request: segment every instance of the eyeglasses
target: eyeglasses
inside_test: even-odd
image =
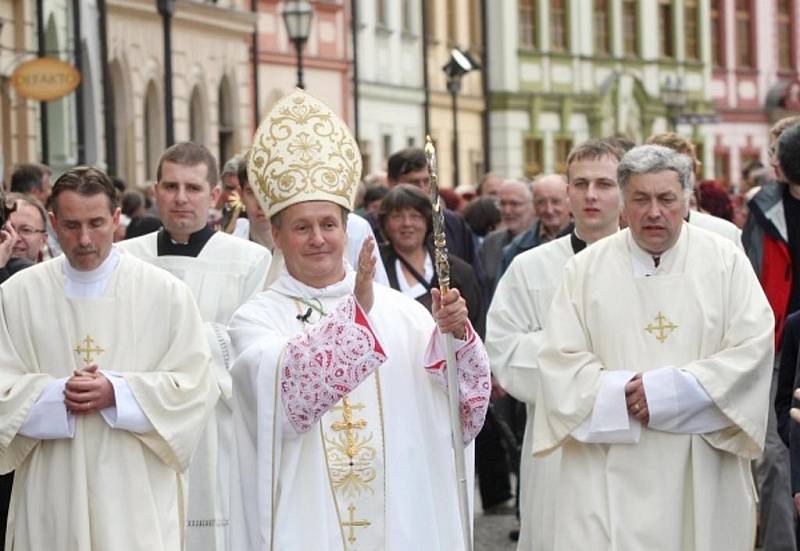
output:
[[[37,229],[26,226],[23,226],[19,228],[15,228],[15,231],[20,235],[24,237],[32,237],[39,233],[44,234],[48,232],[45,230]]]

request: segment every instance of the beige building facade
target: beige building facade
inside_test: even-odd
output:
[[[34,3],[15,0],[0,0],[0,172],[3,182],[7,182],[14,163],[37,161],[37,103],[19,96],[11,85],[11,76],[14,70],[19,64],[32,58],[35,47],[34,27],[35,23]]]
[[[483,120],[486,104],[483,93],[483,71],[474,71],[462,77],[462,87],[457,99],[459,166],[459,182],[455,182],[454,157],[454,133],[452,99],[447,89],[447,80],[442,68],[450,58],[451,49],[456,47],[469,52],[480,64],[483,57],[481,27],[481,2],[477,0],[428,0],[427,9],[428,46],[427,50],[430,97],[430,133],[437,146],[440,184],[445,187],[476,184],[484,171],[484,159]]]
[[[247,0],[231,0],[213,5],[200,1],[177,0],[172,25],[173,108],[175,141],[189,140],[206,145],[222,162],[249,144],[253,132],[251,59],[250,50],[255,21]],[[110,0],[108,4],[109,72],[112,88],[116,173],[129,184],[141,185],[155,178],[157,159],[165,147],[163,24],[152,0]]]
[[[154,0],[80,0],[80,40],[76,41],[75,3],[65,0],[43,0],[42,27],[46,55],[80,67],[81,87],[63,98],[45,103],[19,98],[10,81],[14,68],[38,55],[37,3],[32,1],[0,0],[0,130],[3,176],[7,178],[16,163],[38,161],[48,163],[57,175],[80,162],[97,165],[131,185],[142,186],[155,178],[157,160],[167,144],[164,61],[164,23]],[[206,145],[222,162],[248,145],[254,131],[252,45],[256,21],[249,0],[218,0],[215,4],[200,0],[175,0],[172,21],[172,128],[175,141],[190,140]],[[104,67],[101,33],[105,24],[107,63]],[[79,119],[83,126],[82,140],[78,133]],[[76,42],[80,43],[80,57],[76,56]]]

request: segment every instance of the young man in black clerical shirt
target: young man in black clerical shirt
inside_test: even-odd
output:
[[[259,245],[210,228],[207,223],[209,210],[215,203],[220,192],[216,161],[206,147],[184,141],[166,150],[159,161],[155,197],[159,215],[165,226],[160,230],[135,239],[121,242],[122,248],[169,271],[189,285],[199,306],[212,356],[212,364],[222,396],[189,469],[190,487],[186,542],[189,549],[207,551],[229,549],[228,527],[230,523],[229,474],[232,444],[231,380],[228,372],[233,359],[226,327],[235,310],[252,296],[262,290],[271,259],[269,250]]]

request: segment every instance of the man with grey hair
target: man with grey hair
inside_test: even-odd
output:
[[[754,542],[756,506],[750,464],[763,450],[773,347],[773,314],[746,257],[732,242],[684,222],[691,167],[689,159],[665,147],[649,145],[632,149],[621,160],[616,177],[622,189],[628,228],[596,243],[567,262],[562,283],[553,300],[539,356],[540,381],[533,438],[533,453],[539,457],[561,449],[561,482],[554,509],[554,550],[579,549],[749,550]]]
[[[505,271],[515,256],[539,245],[553,240],[571,230],[570,224],[571,220],[567,190],[567,180],[565,176],[560,174],[548,174],[536,178],[532,185],[535,217],[536,221],[534,226],[515,238],[504,249],[499,271],[496,275],[498,279]]]
[[[492,294],[497,282],[496,278],[503,254],[503,248],[511,242],[514,238],[531,228],[535,220],[533,196],[530,184],[521,180],[510,179],[503,181],[498,192],[502,228],[496,230],[485,237],[478,251],[480,257],[486,270],[487,287]]]

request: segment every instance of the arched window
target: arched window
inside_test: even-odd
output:
[[[198,86],[195,86],[192,91],[189,103],[189,140],[198,144],[206,145],[206,121],[204,103]]]
[[[154,181],[156,176],[157,163],[164,148],[164,135],[162,110],[158,92],[154,83],[151,81],[148,85],[145,93],[144,114],[144,140],[145,176],[148,181]]]
[[[231,158],[235,153],[234,132],[235,124],[233,112],[234,104],[228,78],[224,76],[219,84],[217,105],[218,109],[218,137],[219,155],[218,160],[221,165]]]
[[[135,120],[130,88],[125,77],[127,73],[123,66],[124,62],[116,58],[110,65],[109,70],[111,85],[111,100],[107,109],[112,109],[114,122],[114,165],[113,175],[121,177],[127,182],[136,183],[135,164]]]
[[[74,95],[68,95],[57,100],[49,102],[44,107],[47,117],[47,134],[43,139],[47,141],[49,149],[49,157],[48,162],[58,173],[74,162],[70,154],[70,145],[71,137],[69,132],[74,126],[69,124],[70,110],[69,102]],[[48,56],[60,58],[62,49],[55,17],[51,14],[46,25],[45,46]]]
[[[97,125],[99,121],[95,109],[96,102],[92,61],[86,41],[82,41],[82,71],[81,84],[83,91],[84,135],[85,144],[84,159],[87,164],[97,164],[100,159],[99,147],[100,149],[99,138],[103,129]]]

